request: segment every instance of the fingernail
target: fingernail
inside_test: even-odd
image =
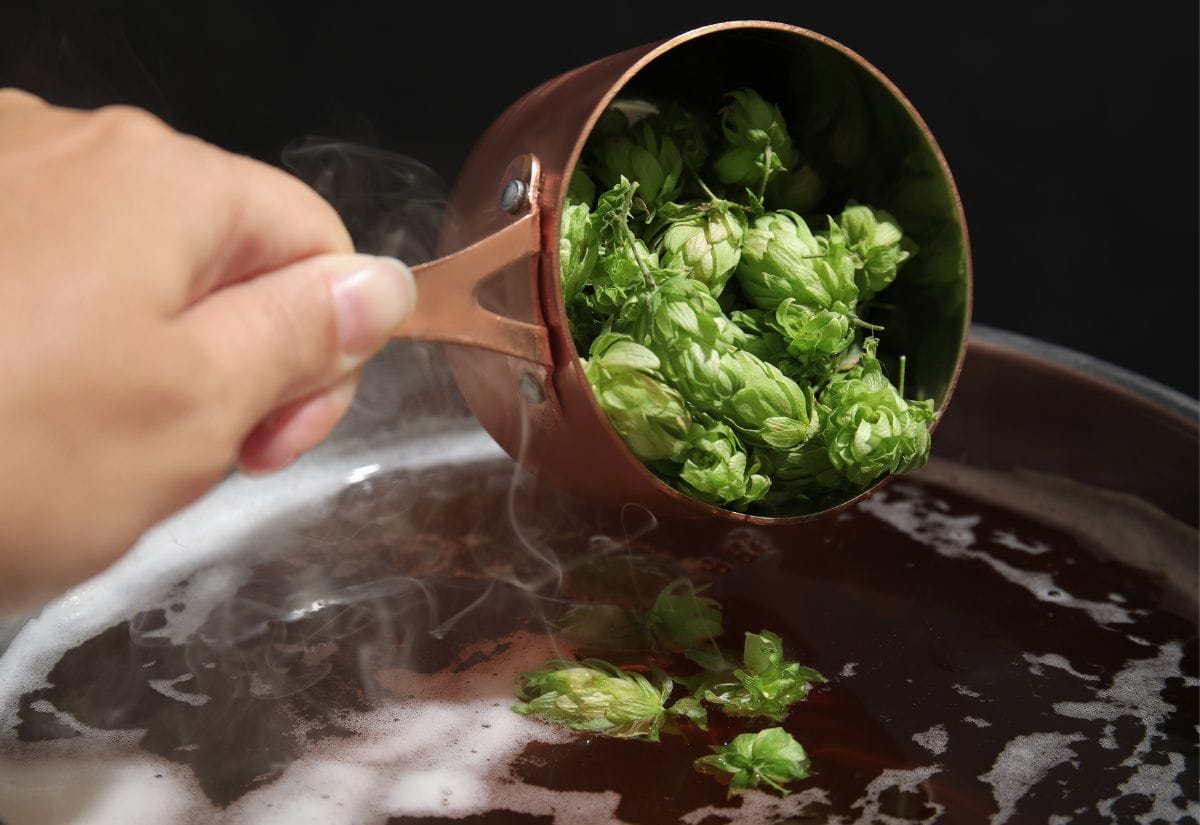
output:
[[[407,266],[395,259],[386,257],[368,258],[364,257],[364,267],[339,276],[334,282],[332,289],[337,319],[340,349],[347,354],[356,354],[377,348],[411,312],[415,304],[416,294],[415,282]]]

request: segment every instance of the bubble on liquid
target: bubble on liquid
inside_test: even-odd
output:
[[[1065,734],[1054,732],[1038,732],[1016,737],[1010,740],[996,757],[990,770],[977,778],[992,787],[993,797],[1000,808],[991,821],[997,825],[1007,822],[1015,813],[1017,803],[1055,767],[1074,758],[1077,754],[1069,745],[1087,738],[1080,734]]]
[[[1031,555],[1042,555],[1050,551],[1050,547],[1041,541],[1028,542],[1023,540],[1014,532],[1010,530],[995,530],[992,535],[991,539],[993,543]]]
[[[1023,658],[1029,665],[1030,672],[1039,676],[1043,675],[1045,667],[1052,667],[1066,672],[1084,681],[1098,681],[1100,677],[1093,674],[1081,673],[1072,666],[1069,660],[1058,654],[1051,653],[1040,655],[1024,653]]]
[[[948,732],[943,724],[937,724],[924,731],[917,733],[912,736],[913,741],[934,755],[943,755],[947,749],[949,738]]]

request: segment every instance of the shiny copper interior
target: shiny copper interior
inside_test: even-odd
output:
[[[614,100],[687,100],[715,111],[726,91],[751,85],[790,113],[814,112],[823,119],[821,145],[801,146],[802,153],[825,153],[824,162],[837,171],[829,186],[892,212],[922,248],[887,293],[895,308],[882,343],[883,360],[908,355],[907,395],[934,399],[944,411],[961,367],[971,304],[971,266],[965,219],[952,176],[928,128],[898,90],[863,58],[821,35],[784,24],[750,21],[716,24],[599,60],[549,81],[516,102],[485,132],[459,175],[438,249],[444,257],[416,269],[420,293],[417,311],[398,336],[444,342],[462,394],[484,427],[508,453],[529,469],[581,495],[618,505],[633,502],[666,517],[712,517],[764,524],[787,523],[822,515],[814,512],[780,519],[742,514],[707,505],[679,493],[648,472],[608,423],[584,376],[563,314],[558,257],[559,221],[566,185],[595,121]]]

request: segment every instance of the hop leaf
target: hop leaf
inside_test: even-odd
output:
[[[764,784],[786,796],[790,793],[785,784],[810,776],[809,760],[803,747],[789,734],[781,728],[773,727],[754,733],[740,734],[727,746],[711,746],[712,754],[696,760],[693,767],[700,772],[712,775],[729,785],[728,798]]]
[[[915,245],[904,237],[901,229],[890,214],[882,210],[876,211],[864,205],[851,205],[844,210],[837,221],[855,261],[855,279],[861,300],[866,300],[884,289],[895,279],[898,269],[915,251]]]
[[[842,307],[849,312],[858,298],[853,275],[853,261],[838,240],[814,235],[804,220],[793,212],[781,211],[763,215],[756,219],[746,234],[740,261],[735,274],[746,297],[760,309],[772,310],[788,297],[814,310]]]
[[[923,466],[928,458],[930,447],[929,423],[936,417],[932,401],[906,402],[896,388],[884,377],[880,363],[875,356],[876,339],[867,339],[860,365],[831,382],[820,399],[829,409],[824,434],[831,463],[855,484],[866,486],[885,473],[900,473]]]
[[[740,259],[742,242],[746,231],[746,217],[740,209],[732,209],[730,203],[718,201],[715,205],[695,208],[684,218],[671,222],[661,239],[661,260],[665,268],[684,272],[690,277],[706,285],[713,296],[719,296]]]
[[[620,738],[644,738],[656,742],[667,713],[664,704],[674,685],[666,674],[660,674],[657,685],[639,673],[623,670],[600,659],[575,660],[549,660],[543,668],[521,674],[517,679],[518,696],[523,702],[511,708],[516,712],[574,729]]]
[[[778,107],[765,101],[753,90],[744,88],[731,92],[728,96],[733,99],[721,110],[723,131],[728,147],[715,161],[714,169],[723,184],[761,188],[773,174],[793,167],[799,158],[786,128],[784,119]]]
[[[624,335],[604,332],[593,342],[589,358],[583,362],[585,374],[609,420],[633,453],[645,462],[682,461],[687,448],[691,419],[682,396],[663,381],[659,369],[660,361],[653,352]]]
[[[689,719],[701,730],[707,730],[707,711],[700,702],[693,696],[686,696],[675,702],[668,710],[669,714]]]

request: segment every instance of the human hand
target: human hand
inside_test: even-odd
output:
[[[281,467],[325,437],[352,402],[361,364],[385,343],[416,299],[410,272],[396,261],[353,254],[350,238],[334,211],[310,189],[281,171],[178,134],[148,114],[119,106],[86,113],[54,107],[20,91],[0,90],[0,527],[0,613],[74,584],[113,562],[150,525],[193,500],[222,478],[235,463],[252,472]]]

